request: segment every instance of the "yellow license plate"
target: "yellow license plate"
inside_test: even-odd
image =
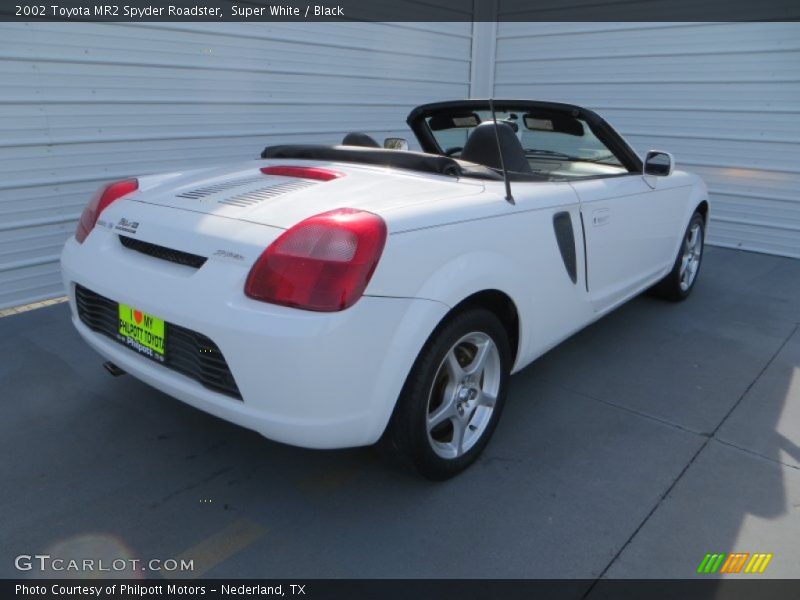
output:
[[[165,344],[165,324],[163,320],[124,304],[119,304],[118,308],[119,322],[119,333],[125,343],[135,350],[157,360],[163,361]]]

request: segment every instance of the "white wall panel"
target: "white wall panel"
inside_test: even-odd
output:
[[[404,118],[416,103],[469,96],[472,23],[197,23],[70,23],[0,24],[0,308],[62,293],[56,259],[65,239],[73,233],[78,215],[94,190],[103,180],[257,157],[265,145],[298,142],[335,143],[350,131],[365,131],[380,139],[392,135],[408,136]]]
[[[710,241],[716,244],[800,257],[800,71],[800,23],[502,23],[485,27],[479,44],[473,45],[472,23],[106,23],[43,23],[0,24],[0,308],[61,293],[56,258],[89,196],[103,180],[255,157],[266,144],[298,142],[337,143],[347,131],[363,130],[378,138],[409,134],[403,121],[410,108],[421,102],[466,97],[492,88],[496,97],[538,98],[583,104],[602,113],[642,152],[655,146],[675,152],[679,165],[704,176],[711,189],[713,208]]]
[[[703,175],[710,188],[712,210],[709,243],[800,258],[800,36],[800,23],[619,23],[500,23],[498,28],[494,88],[496,97],[532,98],[581,104],[598,111],[620,130],[641,154],[652,147],[673,151],[679,167]]]

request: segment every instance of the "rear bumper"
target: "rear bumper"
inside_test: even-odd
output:
[[[126,250],[111,233],[93,232],[82,246],[70,238],[62,253],[62,273],[69,295],[73,323],[80,334],[95,350],[137,378],[162,391],[204,411],[257,432],[273,440],[310,448],[332,448],[365,445],[375,442],[383,432],[406,377],[423,343],[447,311],[445,304],[421,299],[364,297],[351,308],[337,313],[314,313],[253,301],[242,294],[247,266],[209,260],[199,271]],[[241,401],[204,387],[200,383],[149,359],[86,326],[78,317],[75,300],[75,283],[208,337],[219,347],[241,392]]]

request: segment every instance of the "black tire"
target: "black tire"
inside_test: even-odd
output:
[[[486,446],[499,420],[504,405],[512,359],[508,335],[502,323],[492,312],[482,308],[470,308],[456,314],[438,327],[421,351],[410,372],[382,441],[385,448],[406,463],[410,463],[425,477],[434,480],[445,480],[461,472],[474,462]],[[453,414],[429,430],[429,418],[448,412],[445,400],[437,404],[439,395],[452,398]],[[451,364],[454,357],[464,362],[465,385],[450,374],[459,368]],[[467,375],[479,363],[478,348],[484,349],[485,365],[479,374]],[[455,450],[463,438],[464,453],[450,457],[441,455]],[[491,410],[483,404],[490,401],[496,388],[496,396]],[[468,400],[459,403],[460,393],[469,396]],[[485,340],[491,340],[496,352]],[[470,357],[470,348],[474,348],[474,354]],[[451,439],[447,440],[449,427]],[[471,398],[474,389],[476,399]]]
[[[655,295],[670,301],[677,302],[685,300],[690,294],[697,280],[704,255],[705,221],[703,217],[699,212],[695,212],[686,228],[681,245],[671,271],[656,285],[651,289]],[[686,286],[684,280],[685,274],[682,269],[684,257],[687,253],[691,243],[693,228],[697,228],[699,239],[699,254],[696,254],[696,264],[694,274]]]

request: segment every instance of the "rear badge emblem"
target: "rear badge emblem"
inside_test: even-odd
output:
[[[118,230],[133,234],[136,234],[139,223],[140,222],[130,221],[125,218],[121,218],[114,229]]]
[[[213,253],[214,257],[225,259],[240,261],[244,260],[244,256],[238,253],[226,250],[220,249]]]

